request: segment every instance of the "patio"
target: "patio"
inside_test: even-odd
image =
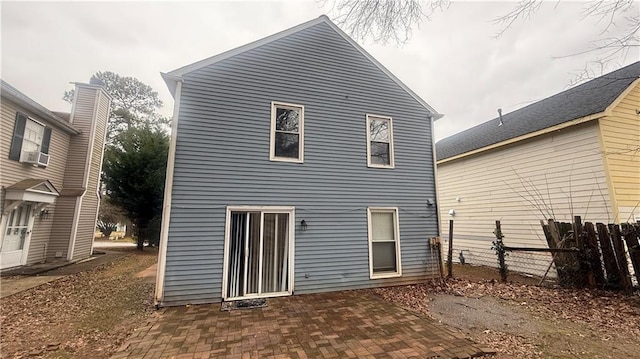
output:
[[[220,311],[220,304],[165,308],[134,333],[112,358],[116,359],[127,358],[263,358],[267,357],[288,358],[464,358],[481,356],[494,353],[491,349],[482,347],[465,338],[463,334],[454,331],[434,321],[394,305],[384,302],[367,291],[346,291],[321,294],[303,295],[269,299],[266,308],[237,310],[229,312]]]

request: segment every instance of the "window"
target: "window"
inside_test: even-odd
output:
[[[303,162],[304,142],[304,107],[300,105],[296,105],[272,102],[271,117],[271,123],[270,158],[272,161]]]
[[[39,151],[42,144],[44,133],[45,126],[42,125],[30,119],[29,118],[26,122],[23,138],[22,151],[24,152]]]
[[[21,113],[17,113],[14,127],[14,131],[9,154],[9,159],[23,162],[32,157],[33,152],[40,152],[45,154],[49,154],[49,147],[51,136],[51,129]]]
[[[367,145],[368,167],[388,168],[394,168],[393,132],[392,122],[392,118],[372,115],[367,115]]]
[[[398,212],[397,208],[392,207],[390,208],[368,208],[368,227],[370,277],[373,279],[393,277],[401,276],[401,264],[399,235],[398,216]]]

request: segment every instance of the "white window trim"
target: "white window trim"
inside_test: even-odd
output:
[[[401,254],[400,243],[400,233],[399,224],[398,207],[367,207],[367,216],[369,256],[369,261],[370,279],[376,279],[400,277],[402,276]],[[397,272],[378,273],[374,275],[373,269],[372,230],[371,213],[373,212],[389,212],[393,213],[394,221],[394,231],[396,246]]]
[[[270,141],[270,161],[288,162],[297,163],[303,163],[304,159],[304,106],[302,105],[271,101],[271,118]],[[298,136],[299,134],[299,158],[276,157],[275,153],[275,148],[276,116],[276,107],[293,108],[300,110],[299,127]]]
[[[267,298],[293,295],[294,290],[295,248],[295,229],[296,223],[294,206],[266,206],[228,205],[226,209],[223,260],[222,300],[226,301],[256,298]],[[266,213],[289,213],[289,261],[288,276],[289,286],[288,290],[284,292],[250,295],[241,297],[229,298],[227,295],[227,290],[229,285],[228,280],[229,251],[230,251],[229,239],[230,233],[231,213],[235,211],[242,212],[261,212],[263,216]]]
[[[368,167],[375,168],[395,168],[394,154],[393,127],[393,122],[391,117],[371,114],[366,114],[366,133],[367,155],[367,163]],[[371,118],[381,119],[388,120],[389,124],[389,148],[390,164],[388,165],[373,164],[371,161],[371,147],[370,130],[370,126]]]

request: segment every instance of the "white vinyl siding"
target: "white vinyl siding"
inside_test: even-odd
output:
[[[400,247],[398,221],[398,213],[397,208],[368,208],[368,225],[370,277],[373,279],[393,277],[401,275],[401,268]]]
[[[441,217],[442,236],[447,244],[449,220],[454,220],[453,239],[454,260],[458,260],[461,250],[467,264],[497,266],[497,258],[491,247],[494,239],[495,221],[500,219],[505,245],[517,247],[548,247],[539,221],[554,217],[557,221],[572,222],[573,215],[580,215],[583,221],[610,223],[613,218],[610,208],[609,193],[603,163],[603,157],[599,145],[597,122],[593,121],[502,147],[438,165],[438,194]],[[512,252],[507,260],[510,270],[539,275],[543,275],[551,261],[551,254]],[[449,215],[450,210],[456,211],[454,216]]]
[[[271,109],[270,160],[275,161],[281,161],[302,163],[304,156],[304,107],[300,105],[272,102]]]
[[[386,168],[394,168],[395,165],[394,160],[393,133],[392,118],[388,117],[373,115],[366,115],[367,141],[367,163],[369,167]]]

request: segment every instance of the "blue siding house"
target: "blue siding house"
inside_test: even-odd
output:
[[[438,236],[432,131],[432,121],[441,116],[337,27],[325,15],[299,26],[162,75],[175,99],[173,127],[167,174],[155,301],[160,306],[191,304],[415,283],[438,275],[438,257],[430,248],[429,239]]]

